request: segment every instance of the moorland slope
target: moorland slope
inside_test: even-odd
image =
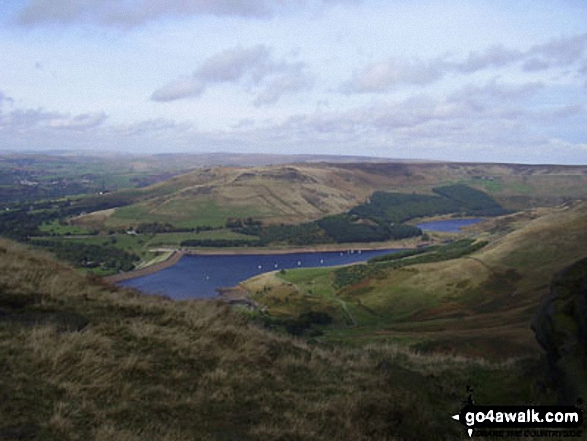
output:
[[[483,247],[459,258],[450,257],[455,244],[448,245],[443,249],[387,262],[375,262],[336,269],[289,270],[285,273],[266,273],[242,284],[256,302],[266,307],[268,315],[281,319],[294,318],[309,311],[325,312],[334,318],[334,323],[325,329],[323,339],[363,344],[374,341],[408,341],[423,350],[438,350],[498,358],[540,353],[530,326],[541,302],[548,295],[550,281],[555,274],[575,261],[586,256],[587,230],[587,203],[581,202],[552,209],[542,209],[495,218],[489,229],[494,231],[473,239],[482,245],[481,239],[489,243]]]
[[[223,227],[229,218],[255,218],[267,224],[294,224],[315,220],[325,216],[344,212],[366,201],[375,191],[432,194],[433,187],[461,183],[486,192],[507,209],[515,210],[554,205],[570,200],[587,198],[587,167],[580,166],[432,163],[369,163],[335,164],[318,163],[249,167],[221,167],[200,169],[145,188],[122,191],[102,196],[101,203],[118,207],[112,210],[89,213],[76,219],[75,224],[102,229],[127,227],[144,222],[170,223],[176,227]]]
[[[175,302],[109,286],[96,278],[84,277],[66,266],[16,244],[0,240],[0,393],[0,439],[78,440],[83,439],[131,441],[149,439],[174,440],[387,440],[458,439],[465,436],[464,430],[449,417],[460,409],[466,384],[476,385],[478,400],[508,404],[549,399],[536,386],[535,365],[531,362],[502,365],[441,355],[422,356],[398,347],[372,345],[361,349],[329,348],[263,330],[222,304],[211,302]]]

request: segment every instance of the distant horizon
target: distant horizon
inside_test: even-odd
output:
[[[297,158],[302,159],[306,162],[310,162],[313,158],[321,162],[326,162],[337,159],[349,162],[363,162],[434,163],[486,164],[505,165],[563,166],[574,167],[580,167],[587,166],[587,160],[583,163],[544,163],[516,162],[449,160],[418,158],[398,158],[377,156],[357,155],[315,154],[258,153],[244,153],[224,151],[206,152],[165,152],[141,153],[120,151],[68,150],[26,150],[22,151],[6,150],[0,150],[0,156],[5,155],[71,156],[88,157],[107,157],[111,156],[134,157],[181,156],[199,156],[203,157],[226,156],[272,158]],[[278,164],[286,164],[289,162],[281,162]]]

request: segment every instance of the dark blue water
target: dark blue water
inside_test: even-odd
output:
[[[421,230],[426,231],[447,232],[456,233],[460,232],[460,228],[467,226],[483,221],[485,219],[477,218],[473,218],[469,219],[451,219],[426,222],[417,225]]]
[[[184,256],[173,266],[149,275],[121,282],[120,285],[133,287],[150,294],[163,294],[177,300],[193,298],[209,298],[217,295],[216,288],[231,287],[247,279],[264,272],[283,269],[333,266],[363,261],[379,255],[400,251],[396,249],[380,250],[307,253],[277,254],[269,255],[214,255]]]

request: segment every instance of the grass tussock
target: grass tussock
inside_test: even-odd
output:
[[[103,440],[396,440],[447,439],[463,437],[463,429],[448,418],[460,409],[466,383],[480,386],[482,398],[503,398],[495,383],[519,392],[504,395],[510,400],[537,398],[530,377],[519,381],[521,365],[506,366],[448,356],[418,354],[398,346],[371,346],[361,349],[320,346],[258,328],[220,302],[175,302],[112,287],[96,279],[85,277],[45,257],[8,242],[0,241],[0,382],[0,439]]]

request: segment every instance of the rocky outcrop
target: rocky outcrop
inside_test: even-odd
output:
[[[548,361],[549,371],[559,391],[559,399],[561,403],[574,404],[578,398],[587,399],[587,257],[576,262],[556,275],[551,284],[551,294],[542,304],[539,312],[533,322],[532,327],[539,343],[545,349]]]

